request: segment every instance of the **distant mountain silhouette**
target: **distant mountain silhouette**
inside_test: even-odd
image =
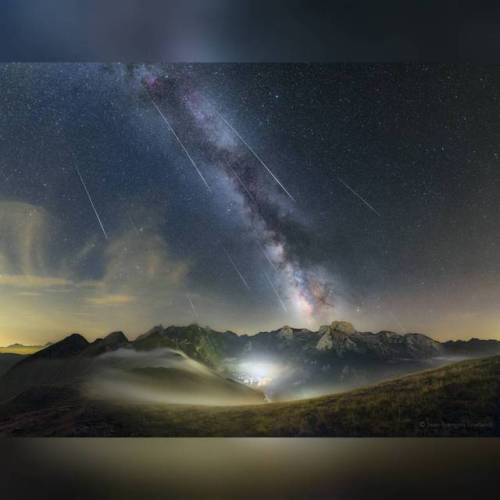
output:
[[[442,343],[443,348],[445,353],[452,356],[475,357],[491,356],[493,354],[500,354],[500,342],[492,339],[484,339],[472,338],[467,341],[461,340],[449,341]]]
[[[35,353],[25,360],[28,362],[32,362],[39,359],[50,359],[54,358],[58,359],[72,356],[81,352],[89,345],[89,342],[81,335],[77,333],[73,333],[64,339],[49,346]]]
[[[46,347],[52,344],[49,342],[43,345],[26,345],[19,343],[14,343],[7,346],[8,349],[12,348],[13,349],[26,349],[39,348]]]
[[[86,356],[97,356],[104,353],[112,351],[129,344],[128,340],[124,333],[120,331],[116,331],[109,334],[103,339],[97,339],[91,344],[86,346],[84,350],[81,353],[81,355]]]

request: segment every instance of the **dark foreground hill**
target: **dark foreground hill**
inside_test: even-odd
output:
[[[233,407],[216,407],[156,404],[126,404],[95,399],[86,399],[76,390],[66,387],[31,388],[0,406],[0,435],[47,436],[500,436],[500,356],[485,359],[464,361],[442,368],[404,377],[342,394],[298,401]]]
[[[6,372],[13,366],[21,361],[25,356],[19,354],[13,353],[0,353],[0,377]]]

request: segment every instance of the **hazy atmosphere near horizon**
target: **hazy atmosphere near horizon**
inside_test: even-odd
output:
[[[500,68],[429,65],[272,65],[222,64],[192,65],[50,64],[2,64],[0,76],[0,347],[11,343],[42,344],[76,331],[91,339],[119,329],[132,338],[158,324],[198,324],[248,334],[289,325],[314,329],[333,320],[351,321],[358,330],[426,333],[437,339],[500,338],[498,298],[500,291],[500,197]]]

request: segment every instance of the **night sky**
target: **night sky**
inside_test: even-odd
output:
[[[0,71],[0,343],[41,343],[77,330],[90,339],[120,329],[132,337],[156,325],[199,323],[246,334],[287,325],[313,328],[336,319],[350,320],[359,330],[419,331],[439,338],[500,337],[498,299],[500,292],[500,67],[424,65],[284,65],[213,64],[203,65],[3,64]]]

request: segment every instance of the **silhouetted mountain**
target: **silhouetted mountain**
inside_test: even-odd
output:
[[[34,386],[70,384],[74,383],[84,371],[87,364],[78,360],[78,356],[90,345],[84,337],[75,333],[53,344],[40,351],[26,357],[9,369],[0,380],[0,400],[5,399]]]
[[[460,340],[444,342],[442,345],[444,348],[445,353],[451,356],[472,357],[480,357],[489,356],[497,354],[500,354],[500,341],[489,339],[481,339],[473,338],[467,341]]]
[[[49,346],[35,353],[24,361],[30,363],[35,360],[44,359],[59,359],[76,355],[83,351],[90,343],[81,335],[77,333],[73,333],[64,339]]]
[[[26,345],[19,343],[15,343],[11,344],[6,347],[8,349],[40,349],[44,347],[46,347],[52,344],[51,342],[47,342],[46,344],[42,345]]]
[[[84,350],[80,352],[81,355],[90,357],[99,355],[104,353],[113,351],[121,347],[125,346],[129,344],[128,340],[124,333],[120,331],[116,331],[109,334],[103,339],[97,339],[92,343],[87,346]]]

